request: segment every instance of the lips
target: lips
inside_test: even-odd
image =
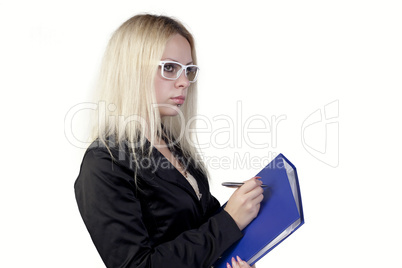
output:
[[[174,97],[170,99],[175,103],[179,105],[183,104],[185,100],[185,97],[183,96],[176,96],[178,97]]]

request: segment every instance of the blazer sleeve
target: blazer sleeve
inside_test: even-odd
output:
[[[97,150],[89,150],[84,157],[80,174],[75,183],[75,190],[76,198],[81,215],[93,241],[105,264],[110,268],[131,268],[166,267],[185,268],[210,267],[228,247],[241,238],[242,234],[231,216],[224,210],[211,217],[197,229],[189,230],[182,233],[173,240],[154,247],[143,221],[140,201],[133,195],[133,187],[128,180],[121,175],[115,175],[124,173],[112,169],[122,168],[111,164],[111,157],[104,153],[100,154]]]

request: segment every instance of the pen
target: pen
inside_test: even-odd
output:
[[[236,188],[240,187],[245,183],[237,182],[224,182],[223,181],[222,186],[224,186],[232,188]],[[268,185],[263,184],[260,186],[264,188],[269,186],[266,186]]]

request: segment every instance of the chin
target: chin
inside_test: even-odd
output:
[[[160,117],[172,116],[176,116],[180,113],[176,110],[174,109],[164,108],[166,109],[160,109],[159,111],[160,113]]]

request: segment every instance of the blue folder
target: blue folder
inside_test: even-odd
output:
[[[231,258],[238,256],[245,261],[251,266],[285,239],[302,225],[304,224],[304,220],[302,206],[299,183],[295,166],[281,154],[280,154],[255,176],[261,176],[261,180],[268,186],[264,192],[264,198],[261,204],[260,211],[258,215],[243,231],[244,236],[224,253],[220,259],[214,265],[215,268],[226,268],[226,262],[231,263]]]

